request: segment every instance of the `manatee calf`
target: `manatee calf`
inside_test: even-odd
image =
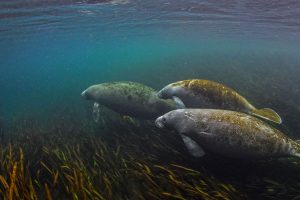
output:
[[[172,98],[179,103],[184,104],[188,108],[202,108],[221,109],[237,111],[242,112],[256,116],[276,123],[281,124],[282,121],[280,117],[276,112],[269,108],[257,109],[251,104],[242,96],[232,89],[223,85],[222,84],[207,80],[195,79],[190,80],[185,80],[172,83],[168,85],[158,92],[158,97],[165,99]]]
[[[177,131],[180,134],[184,135],[194,141],[199,145],[198,149],[202,149],[203,152],[211,152],[229,157],[242,158],[246,159],[249,158],[255,159],[269,157],[276,157],[295,156],[300,157],[300,145],[288,137],[278,130],[272,127],[259,119],[246,114],[233,111],[212,109],[179,109],[170,112],[158,118],[155,122],[158,128],[166,128]]]
[[[99,104],[103,105],[123,115],[145,119],[155,119],[159,116],[169,111],[177,108],[175,102],[171,100],[166,100],[158,98],[157,91],[147,86],[138,83],[132,82],[111,82],[91,86],[85,90],[81,94],[85,99],[94,101],[95,102],[93,110],[93,115],[96,122],[99,117]]]

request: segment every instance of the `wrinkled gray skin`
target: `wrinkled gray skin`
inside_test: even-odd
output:
[[[243,113],[233,111],[210,109],[179,109],[170,112],[158,118],[155,122],[157,127],[162,128],[167,128],[172,130],[176,130],[179,134],[185,135],[193,140],[207,152],[211,152],[225,156],[245,159],[252,158],[252,159],[270,157],[299,156],[300,149],[300,145],[286,136],[281,132],[256,118]]]
[[[145,119],[155,119],[159,116],[171,110],[176,109],[175,103],[171,100],[164,100],[157,97],[157,91],[147,86],[138,83],[132,82],[111,82],[91,86],[82,92],[81,96],[87,100],[91,100],[107,107],[123,115],[127,115],[133,117]]]

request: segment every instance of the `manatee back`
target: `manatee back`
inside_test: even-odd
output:
[[[182,96],[182,99],[186,106],[192,108],[204,108],[223,109],[240,111],[245,112],[249,110],[253,109],[253,106],[242,96],[232,89],[222,84],[213,81],[200,79],[190,79],[192,80],[187,80],[179,82],[178,84],[174,84],[174,87],[178,87],[177,92],[178,90],[178,96]]]
[[[189,112],[193,117],[191,118],[196,121],[196,126],[191,134],[193,139],[201,144],[202,146],[210,151],[220,154],[232,157],[246,158],[253,157],[284,156],[290,155],[291,140],[278,130],[258,119],[249,115],[232,111],[207,109],[194,109]]]
[[[106,83],[101,86],[106,89],[105,94],[100,103],[117,112],[124,115],[128,115],[133,117],[137,117],[147,119],[153,119],[159,115],[157,105],[160,105],[163,109],[165,105],[161,101],[156,95],[156,91],[149,87],[138,83],[132,82],[115,82],[111,83]]]

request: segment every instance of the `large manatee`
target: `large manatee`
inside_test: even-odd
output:
[[[112,82],[93,85],[84,90],[81,95],[87,100],[91,100],[95,102],[93,111],[96,121],[99,116],[99,104],[103,105],[123,115],[127,115],[133,117],[145,119],[155,119],[159,116],[169,111],[177,108],[175,102],[171,100],[164,100],[157,97],[157,91],[149,87],[139,83],[126,81],[122,82]]]
[[[202,155],[206,151],[230,157],[241,158],[247,159],[248,158],[255,159],[257,158],[295,156],[300,157],[300,145],[278,130],[272,127],[259,119],[246,114],[233,111],[210,109],[178,109],[167,113],[156,120],[156,125],[160,128],[167,128],[175,131],[189,138],[199,145],[197,149],[202,149]]]
[[[178,102],[182,103],[188,108],[200,108],[221,109],[237,111],[242,112],[263,118],[270,121],[280,124],[282,121],[280,117],[276,112],[271,109],[267,108],[259,109],[255,108],[249,101],[232,89],[222,84],[208,80],[196,79],[192,79],[190,80],[184,80],[169,84],[159,91],[158,96],[164,99],[172,98]]]

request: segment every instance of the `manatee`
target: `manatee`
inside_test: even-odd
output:
[[[173,98],[173,99],[187,108],[201,108],[220,109],[231,110],[245,113],[259,117],[276,123],[281,124],[282,122],[280,117],[273,109],[267,108],[257,109],[242,96],[232,89],[222,84],[208,80],[196,79],[192,79],[190,80],[184,80],[169,84],[159,91],[158,96],[161,98],[166,99]]]
[[[95,102],[93,110],[93,115],[96,122],[99,117],[99,104],[103,105],[118,113],[132,117],[140,118],[145,119],[155,119],[159,116],[174,109],[178,108],[173,100],[166,100],[158,98],[157,91],[147,86],[135,82],[131,82],[112,82],[93,85],[84,90],[81,95],[87,100],[91,100]]]
[[[244,113],[234,111],[213,109],[180,109],[171,111],[156,119],[155,123],[157,127],[173,130],[189,138],[199,145],[198,149],[202,149],[204,155],[206,151],[229,157],[247,159],[258,159],[274,157],[282,157],[293,156],[300,157],[300,145],[288,137],[280,131],[274,128],[268,124],[257,118]]]

